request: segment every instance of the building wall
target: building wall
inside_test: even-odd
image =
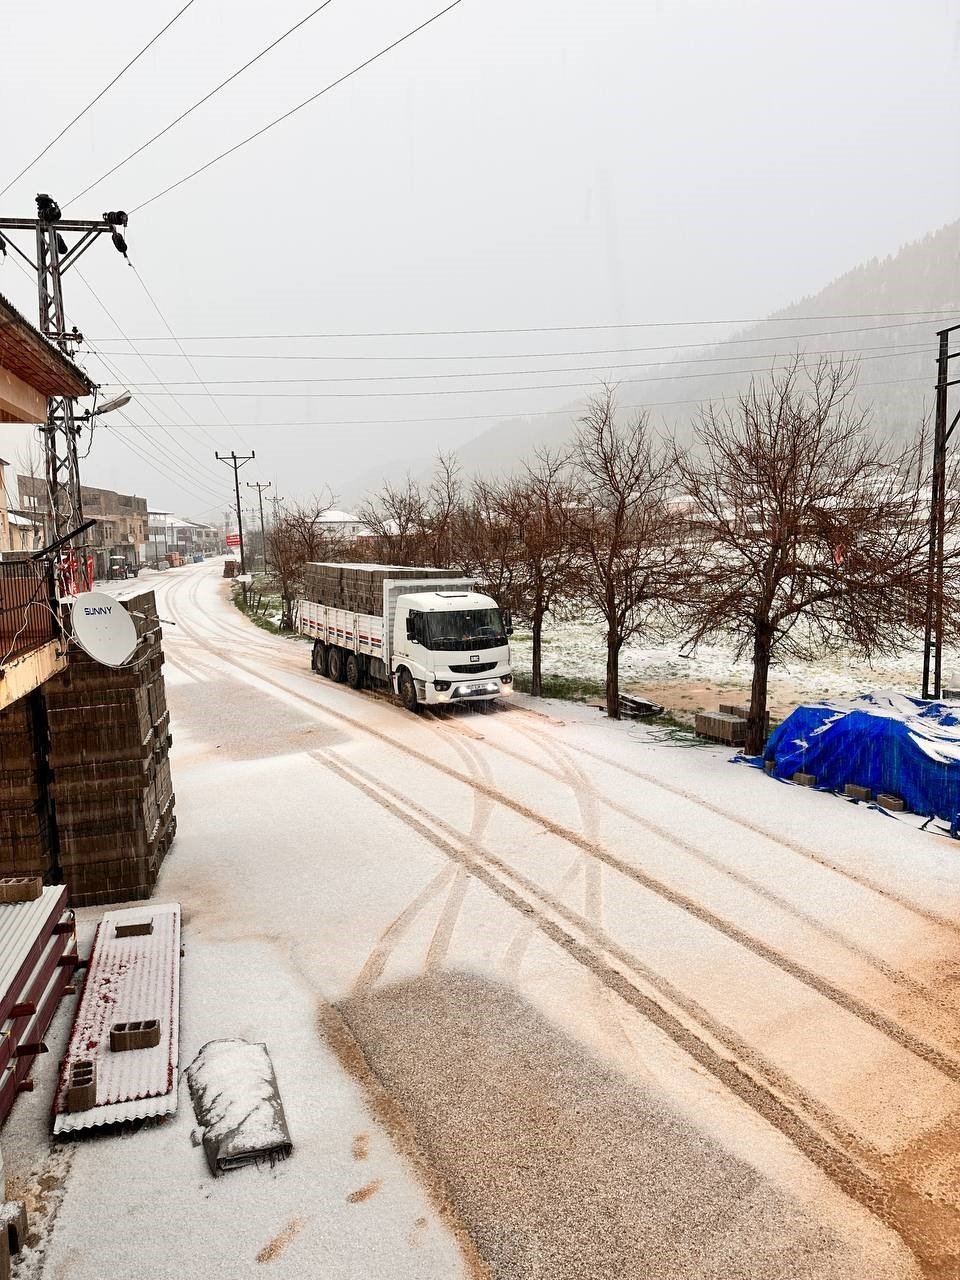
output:
[[[141,547],[147,539],[147,499],[89,486],[81,486],[81,500],[85,518],[93,518],[98,522],[84,535],[94,558],[96,577],[108,577],[110,557],[122,556],[131,564],[139,564]],[[35,513],[47,523],[49,519],[49,505],[45,480],[40,477],[19,475],[18,480],[20,506],[31,514]]]

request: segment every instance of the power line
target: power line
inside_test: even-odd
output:
[[[193,358],[203,360],[323,361],[339,363],[383,363],[398,362],[407,363],[539,359],[631,354],[705,349],[703,342],[557,351],[442,354],[432,355],[390,355],[314,354],[279,352],[193,352]],[[789,341],[821,336],[867,333],[890,328],[898,329],[906,326],[891,325],[778,335],[769,341]],[[716,346],[749,345],[769,340],[765,338],[726,339]],[[151,352],[152,359],[179,359],[177,352]],[[132,352],[110,351],[106,353],[118,357],[129,356]],[[903,343],[890,343],[889,347],[912,345]],[[729,357],[702,357],[706,360],[725,359]],[[880,347],[847,349],[876,350]],[[931,322],[910,322],[925,325]]]
[[[143,354],[135,350],[133,343],[126,335],[119,322],[83,275],[77,267],[77,275],[94,298],[102,310],[112,322],[118,330],[122,339],[127,342],[131,349],[135,353],[142,363],[155,378],[159,379],[159,375]],[[206,433],[207,429],[195,420],[188,409],[182,404],[175,393],[169,393],[183,413],[191,422],[195,426]]]
[[[122,431],[115,427],[104,424],[103,429],[109,432],[114,436],[160,477],[169,483],[171,482],[194,500],[205,500],[208,495],[192,488],[185,483],[182,478],[174,474],[170,474],[163,470],[158,463],[131,440],[127,439]],[[226,499],[221,499],[215,506],[208,509],[218,509]]]
[[[459,5],[463,0],[453,0],[447,6],[326,86],[249,136],[211,159],[206,163],[136,206],[131,212],[138,212],[170,192],[181,186],[289,118],[419,33]]]
[[[400,331],[339,332],[329,333],[272,333],[201,335],[185,335],[183,341],[322,340],[501,335],[536,333],[604,331],[667,328],[800,323],[839,320],[920,316],[952,320],[960,311],[960,304],[933,310],[822,314],[784,317],[770,316],[756,318],[704,319],[528,327]],[[906,327],[910,324],[925,324],[930,320],[918,320],[896,324],[877,326],[862,326],[847,330],[829,330],[795,336],[819,336],[832,332],[859,332],[874,329]],[[136,336],[135,342],[160,342],[169,340],[165,335]],[[726,343],[734,339],[720,339]]]
[[[269,424],[259,421],[243,423],[249,429],[257,429],[269,425],[271,430],[287,427],[303,427],[352,429],[358,426],[461,422],[459,421],[502,421],[510,419],[560,415],[571,411],[569,405],[542,410],[517,409],[513,410],[498,409],[479,414],[427,416],[419,415],[414,416],[365,419],[318,420],[314,418],[282,421],[272,420]],[[623,403],[622,409],[652,409],[685,405],[701,405],[706,399],[702,397]],[[857,384],[859,389],[885,385],[897,385],[921,382],[930,383],[926,377],[902,378],[877,380]],[[712,403],[719,403],[738,399],[738,392],[723,396],[712,396],[705,398]],[[540,388],[527,388],[534,391]]]
[[[316,377],[221,379],[198,380],[193,382],[170,379],[162,382],[127,384],[140,389],[156,386],[174,386],[178,388],[200,384],[209,395],[209,386],[268,386],[294,384],[324,384],[334,382],[361,382],[365,383],[449,380],[453,379],[528,376],[557,373],[592,372],[619,369],[654,368],[671,368],[678,365],[723,363],[743,359],[743,354],[723,357],[693,357],[681,358],[664,365],[662,361],[615,362],[599,365],[550,367],[535,369],[504,369],[463,372],[377,375],[348,375]],[[903,359],[928,353],[928,344],[888,344],[880,348],[838,348],[801,352],[805,357],[853,355],[860,359]],[[734,369],[713,371],[694,375],[672,375],[667,373],[652,380],[670,381],[679,376],[709,376],[742,372]],[[759,353],[749,358],[759,360],[777,360],[788,354],[782,351]],[[877,355],[865,355],[870,351],[882,351]]]
[[[269,391],[270,398],[378,398],[438,396],[467,396],[526,391],[583,389],[591,384],[580,382],[537,384],[525,387],[509,386],[429,389],[424,390],[348,391],[311,391],[297,392]],[[618,385],[654,382],[662,382],[769,373],[777,366],[763,365],[752,367],[670,375],[656,375],[616,379]],[[225,391],[217,394],[225,398],[263,398],[265,393]],[[154,396],[181,396],[185,398],[209,394],[208,392],[179,392],[151,391]],[[892,357],[889,353],[885,355],[863,356],[862,361],[903,357],[901,352]]]
[[[219,475],[204,463],[176,438],[164,423],[160,422],[148,403],[141,405],[150,418],[153,425],[169,439],[175,448],[181,451],[194,468],[198,468],[219,481]],[[109,360],[91,344],[91,354],[98,359],[119,386],[126,386],[125,381]],[[144,435],[144,439],[154,448],[159,450],[157,445],[147,437],[143,429],[130,422]],[[197,483],[214,493],[201,479]],[[164,457],[164,462],[174,462],[172,458]],[[130,419],[122,415],[128,423]],[[176,425],[171,421],[171,425]]]
[[[195,1],[187,0],[187,2],[140,50],[94,98],[19,172],[0,192],[1,197],[22,177],[101,99],[144,54],[154,44],[164,35]]]
[[[147,297],[170,336],[177,345],[183,358],[184,358],[200,384],[204,387],[213,406],[227,425],[231,425],[226,415],[219,404],[210,392],[195,365],[184,349],[180,341],[174,333],[170,325],[136,266],[131,263],[136,277]],[[236,433],[242,444],[247,444],[238,430]]]
[[[196,110],[207,102],[228,85],[329,5],[333,0],[325,1],[277,38],[270,44],[163,128],[64,204],[64,208],[82,197],[175,127]]]

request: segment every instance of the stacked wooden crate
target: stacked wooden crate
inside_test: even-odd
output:
[[[51,865],[53,839],[47,804],[46,781],[45,719],[41,694],[37,692],[16,702],[0,713],[0,873],[8,875],[46,875]]]
[[[383,583],[387,580],[457,579],[461,576],[454,570],[449,569],[369,564],[314,563],[306,564],[303,571],[303,595],[306,600],[357,613],[380,615],[383,607]]]
[[[171,738],[162,669],[161,630],[152,591],[122,601],[133,619],[140,640],[132,662],[119,669],[108,668],[72,649],[69,669],[46,686],[45,697],[49,737],[50,789],[57,834],[59,864],[75,906],[149,897],[176,827],[169,757]]]

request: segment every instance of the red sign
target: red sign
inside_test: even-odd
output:
[[[227,533],[225,539],[227,547],[238,548],[240,545],[240,535],[235,533]]]

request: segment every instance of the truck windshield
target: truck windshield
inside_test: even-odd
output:
[[[459,651],[488,649],[505,645],[507,640],[499,609],[484,609],[442,612],[429,612],[422,615],[425,631],[425,646],[432,650],[446,650]]]

